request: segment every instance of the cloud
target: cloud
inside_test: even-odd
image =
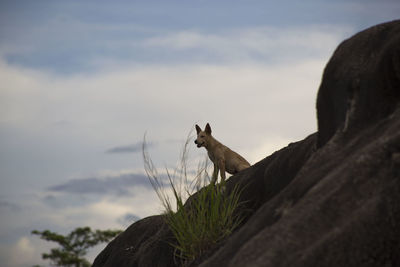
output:
[[[290,27],[255,26],[251,27],[224,28],[223,30],[199,29],[189,28],[185,30],[150,28],[143,28],[133,24],[112,25],[94,24],[67,16],[54,18],[44,25],[35,26],[28,34],[25,27],[9,30],[8,36],[13,35],[19,31],[18,38],[5,38],[0,45],[0,56],[9,63],[45,70],[55,73],[69,74],[90,73],[108,68],[114,69],[122,66],[137,65],[141,66],[154,63],[166,65],[175,64],[224,64],[250,62],[263,63],[268,62],[276,64],[286,62],[297,62],[305,56],[318,56],[323,55],[332,42],[337,42],[353,30],[346,26],[334,26],[330,25],[320,26],[311,25]]]
[[[79,206],[64,208],[62,217],[59,219],[62,219],[70,224],[79,225],[89,225],[95,228],[101,229],[108,228],[120,228],[127,225],[129,219],[142,218],[152,215],[161,213],[161,205],[156,195],[152,189],[144,188],[134,188],[132,195],[126,196],[102,196],[96,201]],[[124,220],[124,225],[122,220]],[[128,214],[133,216],[126,215]]]
[[[19,252],[24,254],[27,258],[32,258],[34,255],[35,249],[32,243],[29,238],[25,236],[25,237],[20,238],[17,243],[15,249],[19,250]]]
[[[142,218],[132,213],[126,213],[126,214],[118,218],[117,222],[126,227],[137,221],[141,219]]]
[[[46,263],[41,259],[41,254],[44,250],[49,248],[48,244],[44,245],[42,244],[43,242],[35,238],[28,236],[22,235],[17,241],[12,244],[7,244],[7,245],[0,243],[0,259],[3,266],[11,267],[30,266],[34,264],[42,264]]]
[[[127,153],[136,153],[141,151],[142,147],[142,143],[139,143],[130,145],[123,146],[119,146],[112,148],[109,149],[105,152],[110,154]]]
[[[106,153],[111,154],[117,154],[124,153],[122,154],[129,153],[137,153],[142,151],[143,143],[144,142],[140,142],[133,144],[129,145],[121,146],[114,147],[107,150]],[[148,148],[153,146],[156,144],[152,143],[146,143],[146,147]]]
[[[337,1],[333,4],[314,1],[300,6],[292,3],[271,5],[268,1],[260,2],[256,5],[237,5],[226,10],[225,4],[202,5],[194,9],[186,5],[162,4],[163,13],[159,8],[152,7],[149,3],[133,3],[117,7],[102,3],[88,18],[83,10],[93,10],[92,4],[84,3],[62,3],[44,8],[36,5],[29,6],[30,13],[15,7],[10,9],[8,4],[3,7],[0,17],[4,17],[1,29],[3,36],[0,43],[0,52],[10,63],[50,70],[59,73],[78,73],[97,70],[114,62],[115,66],[128,63],[151,64],[155,62],[164,64],[190,62],[217,64],[223,62],[240,62],[244,60],[258,62],[296,59],[298,54],[322,53],[332,35],[342,31],[344,27],[316,26],[310,23],[326,23],[346,25],[357,25],[358,29],[398,17],[399,5],[394,1],[358,1]],[[176,20],[169,20],[170,14],[175,14]],[[205,22],[202,12],[207,12],[207,22]],[[225,14],[222,22],[221,12]],[[237,20],[238,15],[244,19]],[[46,17],[42,14],[46,10]]]
[[[333,42],[323,58],[317,59],[306,58],[301,62],[281,66],[262,64],[144,66],[140,68],[132,67],[90,75],[63,77],[34,72],[4,64],[0,66],[4,83],[0,84],[0,126],[5,130],[0,134],[8,152],[4,151],[5,160],[0,161],[0,169],[15,170],[20,164],[28,167],[18,170],[25,176],[43,181],[43,176],[47,176],[47,184],[57,179],[61,181],[67,177],[76,176],[74,172],[81,171],[83,177],[91,177],[86,173],[94,173],[100,169],[143,168],[142,159],[138,153],[139,145],[131,140],[142,140],[144,132],[148,131],[148,140],[185,139],[187,133],[195,123],[203,125],[207,122],[211,123],[216,138],[236,151],[249,151],[243,156],[250,157],[253,150],[259,150],[260,145],[276,136],[292,141],[298,140],[316,130],[315,99],[324,66],[333,47]],[[160,142],[149,151],[159,165],[175,165],[181,147],[174,143]],[[132,153],[124,157],[109,157],[123,151]],[[193,153],[204,154],[204,150],[190,147]],[[97,184],[99,180],[86,180],[85,184]],[[121,143],[132,145],[114,146],[116,140]],[[18,184],[16,180],[10,179],[10,184]],[[55,122],[69,121],[61,125]],[[43,173],[44,165],[48,171]],[[108,191],[104,189],[96,189],[103,192]]]
[[[203,33],[199,31],[185,31],[168,33],[143,40],[142,45],[145,47],[157,47],[161,49],[165,49],[174,53],[181,53],[184,51],[196,51],[196,53],[185,55],[186,60],[191,58],[194,59],[202,57],[210,62],[270,62],[275,64],[285,62],[296,62],[303,59],[305,55],[319,57],[325,53],[327,48],[333,43],[339,42],[346,35],[350,32],[349,28],[334,26],[311,26],[305,27],[278,28],[274,27],[258,27],[228,30],[224,30],[223,32]]]
[[[0,210],[2,209],[6,209],[12,211],[20,211],[20,206],[14,203],[8,202],[10,201],[0,200]]]
[[[115,177],[98,178],[94,177],[90,178],[75,179],[71,180],[66,183],[49,187],[48,190],[54,192],[59,192],[75,194],[98,194],[105,195],[109,194],[116,195],[126,195],[130,194],[130,190],[131,188],[140,186],[150,188],[151,185],[146,175],[142,174],[122,174],[121,176]],[[47,199],[51,201],[53,199]]]

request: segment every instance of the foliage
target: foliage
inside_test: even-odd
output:
[[[176,212],[168,210],[166,214],[166,220],[174,235],[177,241],[174,246],[177,250],[177,255],[183,259],[192,260],[199,256],[214,246],[220,241],[231,234],[236,227],[240,224],[241,219],[235,211],[239,205],[239,197],[240,193],[237,186],[230,194],[225,194],[221,187],[210,184],[202,189],[193,197],[189,207],[185,208],[182,203],[182,199],[177,198],[178,208]]]
[[[64,266],[87,267],[92,266],[84,257],[87,253],[88,249],[100,243],[107,242],[123,231],[117,230],[98,230],[92,231],[90,227],[78,227],[66,236],[47,230],[41,232],[36,230],[32,230],[32,234],[39,235],[41,239],[58,243],[60,247],[51,249],[50,253],[43,253],[41,258],[50,260],[54,266]]]
[[[153,187],[161,201],[165,210],[165,214],[166,222],[170,228],[176,240],[172,245],[175,249],[175,255],[181,259],[183,263],[195,259],[214,246],[220,241],[232,233],[235,228],[240,224],[241,218],[237,210],[240,204],[239,199],[241,191],[237,185],[229,194],[225,188],[225,184],[215,185],[209,182],[211,180],[207,172],[208,160],[200,163],[195,176],[191,180],[187,171],[188,145],[190,142],[190,134],[183,147],[179,165],[172,174],[166,168],[167,178],[167,185],[158,173],[146,150],[146,141],[144,138],[143,147],[143,154],[145,169],[148,176]],[[170,199],[164,190],[167,186],[171,189],[176,206],[176,212]]]

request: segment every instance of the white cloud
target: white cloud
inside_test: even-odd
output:
[[[328,25],[324,26],[316,26],[283,28],[267,27],[259,27],[231,30],[215,33],[204,33],[197,31],[188,31],[174,32],[149,38],[142,41],[142,46],[159,47],[164,49],[185,51],[184,50],[197,49],[191,56],[201,55],[206,51],[215,58],[208,58],[212,63],[216,58],[219,62],[226,60],[236,62],[271,62],[276,63],[289,61],[290,62],[302,60],[306,56],[313,58],[323,55],[334,45],[350,32],[350,28],[333,26]]]
[[[259,119],[259,114],[264,114],[264,118],[273,112],[285,113],[293,111],[304,119],[310,118],[310,112],[304,114],[305,110],[312,108],[324,64],[342,36],[346,29],[323,27],[315,27],[308,29],[289,29],[259,28],[238,30],[220,34],[202,34],[198,32],[180,32],[148,39],[146,45],[165,46],[167,50],[192,48],[209,50],[227,57],[235,57],[252,59],[224,65],[201,64],[150,65],[131,67],[124,65],[123,69],[109,69],[89,75],[77,75],[68,77],[56,76],[10,66],[2,61],[0,65],[0,74],[3,81],[0,90],[0,122],[27,128],[31,131],[47,131],[59,121],[70,122],[68,136],[77,135],[106,143],[112,136],[121,143],[131,143],[132,137],[136,140],[140,140],[145,130],[170,134],[170,138],[175,137],[172,133],[178,125],[181,132],[197,121],[208,120],[216,122],[224,128],[233,123],[255,121],[251,117]],[[274,58],[276,64],[269,64],[267,60],[256,60],[260,55]],[[288,119],[283,116],[274,120],[276,122]],[[297,59],[289,63],[285,62],[292,57]],[[274,124],[273,131],[281,131]],[[307,100],[311,105],[302,107]],[[113,147],[116,143],[109,143],[109,147]]]
[[[16,155],[8,160],[26,166],[22,171],[32,169],[37,172],[29,172],[30,179],[47,177],[47,183],[58,184],[76,175],[88,177],[88,173],[99,171],[99,169],[139,168],[143,166],[140,152],[136,155],[110,155],[103,152],[108,148],[141,141],[146,130],[148,134],[148,142],[171,139],[183,139],[195,122],[201,125],[210,122],[216,138],[244,156],[252,158],[252,164],[270,153],[256,159],[259,148],[269,140],[274,140],[276,136],[289,141],[298,141],[316,130],[315,99],[326,59],[320,59],[305,59],[301,62],[285,65],[248,64],[238,65],[183,65],[134,67],[87,75],[63,77],[33,72],[1,64],[0,76],[7,76],[7,83],[0,85],[0,127],[12,133],[4,138],[16,143],[8,148],[22,153],[9,153],[3,151],[5,157]],[[175,164],[179,154],[180,144],[161,144],[149,150],[158,166]],[[205,151],[192,147],[193,153],[205,155]],[[15,142],[15,133],[24,137],[22,141]],[[42,167],[48,169],[47,174],[40,173]],[[60,168],[68,171],[59,175]],[[5,160],[4,171],[8,168]]]
[[[277,151],[287,146],[292,140],[284,138],[277,136],[272,136],[260,142],[260,146],[259,144],[254,150],[248,151],[248,158],[249,162],[253,164],[270,155],[276,151]]]
[[[39,240],[33,238],[29,236],[21,236],[15,243],[11,244],[0,244],[0,257],[2,266],[13,267],[25,267],[31,266],[35,264],[40,264],[44,263],[41,257],[41,253],[45,252],[45,250],[51,247],[47,244],[42,244],[43,242]]]
[[[139,186],[130,190],[133,194],[122,197],[118,196],[96,196],[97,200],[93,198],[88,200],[86,196],[73,196],[69,195],[61,199],[65,202],[57,207],[52,207],[46,204],[42,198],[48,193],[42,193],[25,201],[21,208],[18,212],[7,212],[2,213],[2,223],[0,229],[1,242],[0,243],[0,262],[2,262],[2,266],[29,266],[42,263],[41,257],[41,253],[47,252],[53,247],[57,247],[56,243],[43,241],[37,236],[29,236],[30,231],[36,229],[41,231],[47,229],[63,234],[67,234],[77,227],[89,226],[93,229],[122,229],[127,225],[121,225],[120,218],[127,214],[135,214],[141,218],[160,213],[162,209],[155,193],[149,188]],[[88,257],[92,260],[106,244],[103,244],[93,249]],[[72,201],[80,201],[80,204],[68,205]],[[14,241],[15,235],[18,235],[17,239]],[[55,195],[56,199],[61,196]]]
[[[267,117],[270,112],[286,113],[295,110],[296,106],[302,106],[303,110],[293,112],[292,116],[301,116],[304,110],[312,108],[321,74],[325,61],[308,61],[287,66],[246,65],[238,66],[212,66],[207,65],[189,66],[152,67],[136,68],[84,77],[61,78],[51,77],[44,79],[23,71],[13,77],[1,90],[1,111],[0,120],[4,126],[6,123],[25,128],[29,131],[42,130],[50,130],[54,123],[60,121],[69,121],[78,129],[71,127],[69,134],[79,134],[96,138],[109,138],[113,135],[116,140],[131,140],[132,132],[136,140],[141,139],[146,128],[151,134],[162,129],[162,132],[171,134],[170,138],[177,137],[170,133],[172,127],[181,125],[180,131],[202,119],[239,123],[248,122],[248,117],[256,117],[263,112]],[[27,83],[17,82],[20,78]],[[304,106],[306,100],[311,106]],[[275,118],[276,122],[285,118]],[[2,73],[9,71],[3,69]]]
[[[31,259],[35,257],[35,249],[32,243],[28,237],[24,236],[25,237],[20,238],[16,244],[14,248],[15,249],[13,261],[17,264],[21,264],[29,262],[29,259]],[[23,259],[17,255],[24,255]]]

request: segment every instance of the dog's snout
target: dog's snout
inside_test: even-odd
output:
[[[194,143],[197,144],[197,140],[195,140]]]

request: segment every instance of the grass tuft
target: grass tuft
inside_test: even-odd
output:
[[[175,249],[175,256],[181,260],[182,265],[197,258],[212,248],[219,242],[231,234],[240,223],[242,219],[237,210],[241,203],[239,200],[241,191],[237,185],[229,193],[225,188],[225,183],[217,185],[210,184],[210,177],[207,171],[209,163],[208,158],[198,164],[197,171],[194,176],[189,177],[187,168],[188,164],[188,146],[192,138],[191,139],[190,132],[183,146],[179,163],[172,173],[166,167],[166,179],[160,176],[147,151],[145,137],[142,150],[145,170],[147,175],[165,210],[165,220],[177,241],[171,244]],[[167,188],[171,190],[170,194],[164,190]],[[172,193],[172,199],[169,197]]]

